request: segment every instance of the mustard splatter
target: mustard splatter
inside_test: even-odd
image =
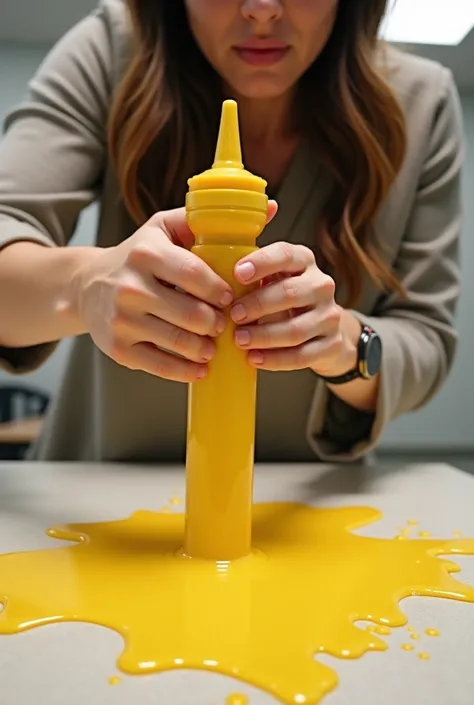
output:
[[[296,503],[255,504],[253,520],[253,552],[246,558],[234,562],[193,560],[183,555],[184,514],[140,511],[121,521],[55,527],[47,532],[51,538],[77,542],[72,545],[0,556],[0,601],[6,606],[0,615],[0,634],[14,634],[56,622],[78,621],[94,623],[116,631],[124,638],[124,651],[118,655],[117,668],[123,673],[136,675],[182,668],[215,671],[261,688],[286,705],[313,705],[338,685],[337,670],[318,661],[319,653],[344,658],[358,658],[370,651],[386,651],[386,642],[355,623],[365,621],[392,628],[403,626],[408,622],[397,603],[410,595],[447,598],[474,603],[474,589],[452,577],[460,568],[442,555],[474,555],[474,539],[399,541],[361,536],[351,532],[378,520],[382,513],[366,507],[319,509]]]

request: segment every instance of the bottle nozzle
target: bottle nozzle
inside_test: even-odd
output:
[[[223,102],[221,117],[220,126],[214,161],[213,168],[224,168],[243,169],[238,117],[238,108],[237,103],[233,100],[227,100]]]
[[[236,199],[244,199],[245,203],[252,201],[253,195],[236,194],[239,191],[254,195],[254,202],[260,205],[255,207],[266,211],[268,198],[265,194],[266,180],[254,175],[246,170],[243,165],[239,130],[238,109],[236,101],[228,99],[223,102],[218,136],[213,165],[202,173],[192,177],[188,180],[189,190],[187,196],[187,204],[188,208],[204,207],[204,203],[210,204],[212,200],[220,204],[227,203],[228,208],[236,207]]]

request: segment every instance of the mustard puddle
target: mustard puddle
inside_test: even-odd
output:
[[[64,621],[81,621],[101,625],[121,633],[125,646],[116,666],[126,674],[140,674],[180,668],[213,670],[251,684],[273,695],[279,702],[314,704],[337,686],[337,671],[314,660],[321,652],[341,658],[357,658],[370,651],[383,651],[389,647],[374,633],[387,634],[390,628],[408,624],[397,602],[410,595],[441,597],[474,603],[474,588],[457,581],[451,576],[460,568],[440,555],[474,555],[474,539],[412,539],[404,541],[363,537],[350,532],[379,520],[381,513],[368,507],[317,509],[294,503],[270,503],[253,505],[253,553],[231,563],[191,559],[183,555],[184,514],[138,511],[127,519],[111,522],[69,525],[48,530],[49,537],[74,541],[75,545],[0,556],[0,635],[13,634],[41,625]],[[370,621],[376,629],[355,626],[357,620]]]

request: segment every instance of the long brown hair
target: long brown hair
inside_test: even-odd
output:
[[[403,113],[376,59],[380,46],[378,31],[390,0],[339,0],[338,13],[332,33],[323,51],[299,82],[307,119],[303,127],[332,175],[334,183],[315,233],[318,264],[343,282],[347,293],[346,305],[354,305],[362,291],[364,271],[378,287],[403,293],[400,283],[385,261],[374,231],[374,219],[403,163],[406,146],[406,133]],[[137,226],[157,211],[183,205],[189,177],[209,167],[212,161],[223,94],[219,77],[200,51],[189,27],[184,0],[127,0],[133,31],[133,42],[130,61],[114,98],[109,123],[109,149],[116,168],[122,199]]]

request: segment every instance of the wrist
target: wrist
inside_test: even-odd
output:
[[[347,373],[356,368],[358,361],[358,348],[361,332],[361,323],[353,314],[346,310],[342,310],[340,329],[342,336],[342,344],[340,354],[322,366],[315,366],[312,368],[315,373],[324,377],[336,377]]]
[[[84,314],[84,296],[88,289],[91,276],[95,264],[101,257],[103,253],[103,248],[92,247],[72,247],[66,248],[68,259],[66,268],[68,275],[62,294],[58,301],[57,312],[64,317],[74,329],[74,335],[80,335],[88,332]]]

